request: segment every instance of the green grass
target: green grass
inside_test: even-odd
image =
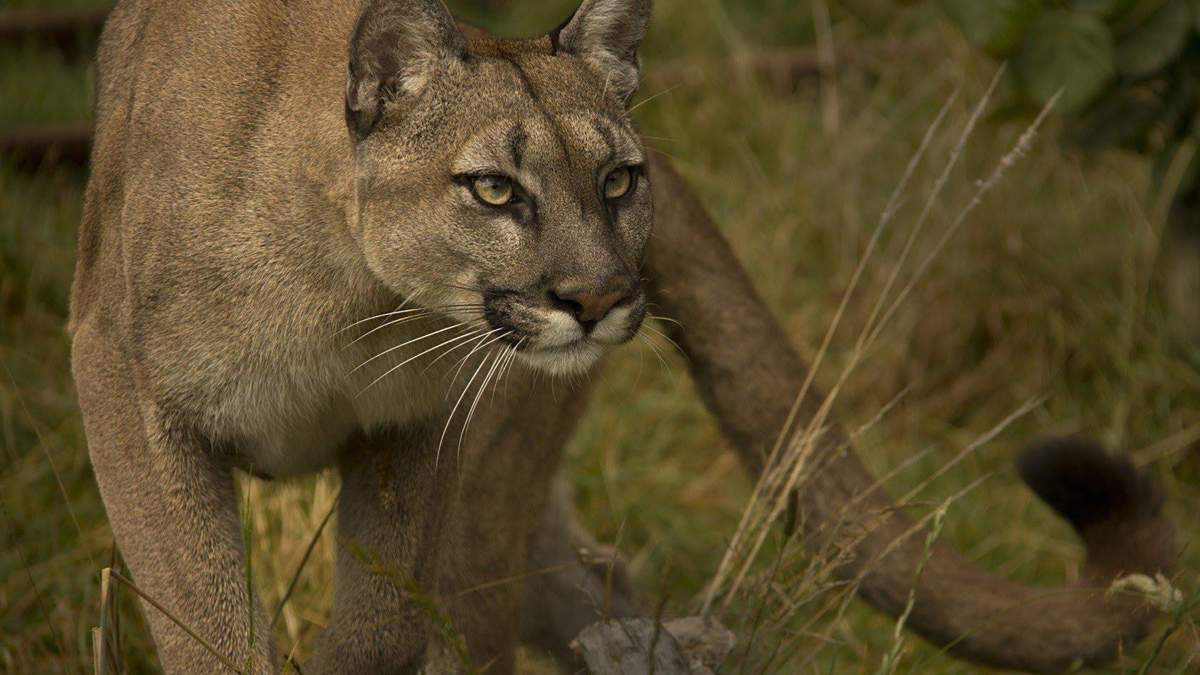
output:
[[[1028,399],[1046,401],[923,492],[920,501],[935,505],[982,476],[991,477],[950,507],[940,536],[989,569],[1029,583],[1056,585],[1077,575],[1083,551],[1069,529],[1020,485],[1010,461],[1025,441],[1047,433],[1086,433],[1133,454],[1164,484],[1184,549],[1174,583],[1193,598],[1200,586],[1195,506],[1200,494],[1200,349],[1178,338],[1160,294],[1155,262],[1162,223],[1147,165],[1131,155],[1076,156],[1059,144],[1054,120],[1029,152],[949,242],[838,396],[836,414],[850,430],[864,424],[904,391],[898,404],[859,438],[859,449],[870,468],[880,475],[920,452],[927,453],[888,484],[893,494],[907,492]],[[719,223],[803,355],[813,358],[882,208],[937,111],[955,90],[962,90],[851,301],[817,379],[826,389],[836,381],[887,277],[899,266],[902,284],[916,266],[899,258],[905,240],[995,66],[972,53],[926,2],[899,9],[882,0],[837,3],[832,14],[834,43],[840,51],[894,39],[927,46],[912,55],[845,69],[834,80],[782,92],[750,77],[726,77],[710,67],[774,47],[808,46],[816,35],[810,3],[659,0],[646,59],[647,81],[637,115],[645,134],[676,160]],[[99,569],[110,564],[112,540],[88,462],[70,377],[64,325],[84,175],[65,169],[22,174],[5,165],[0,168],[0,655],[0,673],[90,672],[89,628],[98,623]],[[692,392],[683,363],[669,355],[670,374],[645,347],[631,345],[613,358],[570,452],[568,468],[584,518],[602,540],[620,543],[651,606],[665,596],[669,614],[693,613],[737,525],[751,487]],[[270,607],[278,600],[337,488],[328,476],[279,485],[246,482],[257,508],[247,521],[254,538],[256,584]],[[29,44],[0,53],[0,129],[20,124],[87,122],[92,89],[89,69]],[[894,621],[854,602],[843,617],[817,619],[780,672],[876,673],[892,650]],[[915,247],[914,259],[924,257],[1021,132],[1023,124],[986,121],[975,131]],[[280,621],[280,644],[306,654],[329,608],[333,537],[325,534]],[[1147,643],[1105,673],[1194,673],[1200,642],[1194,601],[1187,612],[1159,622]],[[469,14],[505,34],[531,34],[557,23],[573,3],[559,0],[522,11]],[[152,644],[128,592],[121,598],[122,650],[129,672],[155,672]],[[892,673],[980,673],[908,636]],[[758,672],[773,644],[792,639],[832,591],[798,608],[795,619],[757,638],[745,672]],[[711,65],[698,79],[677,87],[655,76],[656,66],[683,58]],[[755,586],[723,618],[748,641],[747,616],[770,598]],[[797,593],[806,559],[791,552],[779,581]]]

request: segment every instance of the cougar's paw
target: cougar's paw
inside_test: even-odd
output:
[[[584,566],[592,576],[598,580],[603,587],[609,588],[618,595],[633,599],[635,595],[635,589],[627,562],[624,557],[615,547],[598,544],[591,544],[577,549],[577,553],[580,564]]]

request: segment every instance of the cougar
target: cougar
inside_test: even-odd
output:
[[[670,165],[648,152],[626,112],[640,75],[638,51],[650,14],[650,0],[586,0],[560,27],[536,39],[501,40],[455,22],[440,0],[120,1],[107,21],[98,53],[95,136],[71,305],[72,360],[92,463],[114,533],[137,585],[244,672],[275,672],[281,665],[265,611],[249,591],[233,472],[281,479],[332,466],[340,472],[335,596],[331,615],[304,673],[374,673],[432,671],[452,647],[444,623],[466,639],[461,660],[511,673],[520,641],[541,647],[575,670],[570,639],[601,616],[634,616],[640,609],[633,591],[576,554],[595,545],[554,483],[563,448],[588,400],[588,385],[555,386],[553,381],[595,371],[603,354],[639,331],[650,299],[687,329],[671,324],[700,394],[752,474],[787,418],[807,371],[699,203]],[[838,569],[867,601],[895,615],[916,598],[906,625],[956,654],[990,664],[1048,672],[1109,659],[1143,635],[1154,613],[1135,598],[1104,592],[1116,574],[1167,570],[1175,550],[1157,490],[1128,463],[1082,441],[1044,445],[1023,456],[1022,470],[1033,487],[1072,522],[1088,545],[1088,563],[1077,585],[1049,592],[993,578],[944,547],[928,553],[923,540],[858,462],[841,430],[830,424],[820,439],[821,469],[796,496],[804,540],[820,548],[838,522],[859,513],[877,514]],[[163,668],[172,673],[223,673],[223,661],[157,609],[145,607]],[[799,408],[801,420],[811,418],[822,399],[811,392]],[[484,397],[502,377],[508,395]]]

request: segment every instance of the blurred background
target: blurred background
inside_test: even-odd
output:
[[[1010,462],[1017,448],[1036,435],[1075,433],[1095,436],[1158,476],[1181,533],[1183,552],[1173,582],[1184,595],[1137,650],[1122,656],[1109,673],[1200,673],[1200,523],[1194,513],[1200,493],[1200,185],[1195,160],[1200,98],[1200,4],[1192,0],[657,0],[635,117],[648,142],[675,161],[720,225],[803,355],[813,359],[843,297],[849,302],[816,378],[826,391],[845,374],[835,409],[870,466],[896,496],[922,486],[911,508],[927,513],[977,479],[984,482],[951,502],[939,536],[987,568],[1024,582],[1053,585],[1075,578],[1083,552],[1070,530],[1021,485]],[[96,35],[108,4],[102,0],[8,0],[0,5],[0,671],[4,673],[90,673],[90,628],[99,622],[99,569],[119,562],[90,468],[69,372],[65,320],[86,167]],[[684,366],[668,344],[633,343],[610,359],[589,415],[570,449],[567,470],[587,526],[627,555],[647,603],[675,616],[694,613],[741,517],[751,486],[693,394]],[[725,673],[978,673],[896,628],[896,622],[854,601],[793,542],[775,541],[720,617],[740,638]],[[332,593],[333,528],[319,536],[311,559],[304,556],[337,492],[335,476],[282,483],[242,482],[255,583],[269,608],[298,580],[276,630],[282,649],[304,657],[324,622]],[[542,34],[571,12],[574,0],[454,0],[457,14],[506,36]],[[157,672],[150,636],[128,591],[117,595],[120,666],[130,673]],[[850,283],[887,202],[944,105],[946,110],[857,284]],[[893,308],[853,370],[852,351],[880,298]],[[1018,147],[1040,109],[1057,97],[1043,124]],[[928,486],[925,480],[973,445],[978,446]],[[523,668],[540,673],[546,666],[530,653]]]

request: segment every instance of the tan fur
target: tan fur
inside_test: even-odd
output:
[[[692,330],[679,334],[701,391],[749,465],[780,427],[805,371],[714,229],[670,167],[646,156],[623,111],[638,71],[636,51],[649,10],[643,0],[590,0],[560,31],[539,40],[501,41],[453,25],[439,0],[246,2],[120,2],[109,19],[98,56],[96,135],[72,300],[73,364],[93,465],[115,534],[138,584],[249,672],[274,672],[279,662],[262,609],[247,593],[232,470],[284,477],[336,465],[342,477],[335,607],[307,673],[413,672],[425,662],[446,664],[447,645],[407,593],[414,589],[444,599],[477,664],[511,672],[514,645],[522,635],[570,663],[567,641],[602,613],[633,614],[634,598],[576,559],[578,546],[594,546],[552,484],[562,449],[587,398],[586,386],[556,395],[534,372],[580,372],[638,328],[646,300],[637,283],[619,290],[626,301],[596,323],[587,341],[562,298],[580,289],[602,296],[645,267],[658,301]],[[972,658],[1038,670],[1061,668],[1065,658],[1099,659],[1139,632],[1145,613],[1093,594],[1027,602],[1009,614],[1007,601],[1029,591],[984,576],[948,552],[925,573],[911,625],[935,639]],[[834,431],[826,444],[836,456],[803,499],[808,523],[828,522],[847,498],[874,485]],[[170,672],[219,672],[218,661],[154,610],[147,611],[163,665]],[[920,551],[905,544],[866,577],[865,597],[893,613],[901,607]],[[513,176],[537,198],[537,211],[482,209],[456,175],[494,172]],[[495,370],[505,347],[519,348],[506,385],[513,394],[480,404],[468,429],[454,400],[473,396],[472,375]],[[514,332],[496,344],[464,339],[450,359],[405,361],[479,320]],[[618,207],[597,198],[595,178],[616,166],[643,163],[648,176]],[[1169,554],[1169,526],[1134,522],[1147,547],[1142,563],[1125,569],[1115,553],[1101,574],[1160,568]],[[346,327],[404,304],[437,310],[434,316],[366,332],[380,321]],[[897,515],[863,542],[864,561],[904,529]],[[1058,617],[1060,640],[1046,646],[1052,629],[1025,630]],[[650,238],[651,202],[658,204],[656,237]],[[527,569],[559,571],[520,582]]]

